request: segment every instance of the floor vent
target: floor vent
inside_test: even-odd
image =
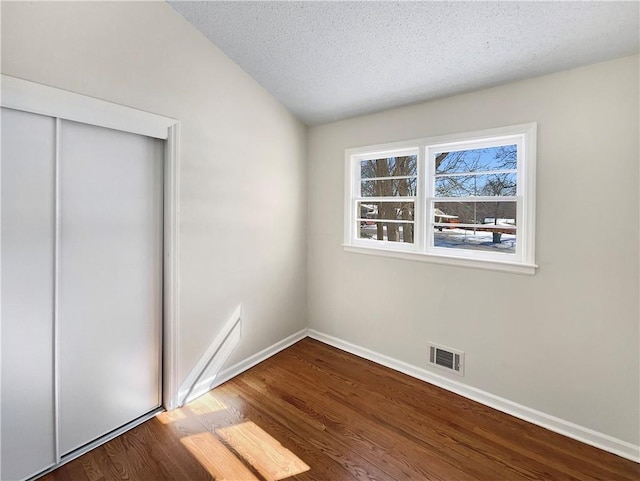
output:
[[[429,363],[434,366],[443,369],[454,372],[460,375],[464,375],[464,352],[431,343],[429,343],[430,350]]]

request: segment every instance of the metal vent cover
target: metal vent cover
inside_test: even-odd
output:
[[[429,364],[439,368],[454,372],[460,375],[464,375],[464,352],[447,347],[439,345],[433,343],[429,343]]]

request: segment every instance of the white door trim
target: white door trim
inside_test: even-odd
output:
[[[180,151],[180,123],[177,121],[168,128],[168,134],[165,145],[164,208],[164,224],[165,228],[164,243],[164,282],[163,303],[164,311],[163,334],[162,395],[164,407],[168,410],[178,407],[179,371],[179,336],[180,330],[179,301],[179,201],[180,171],[179,167]]]
[[[164,408],[171,409],[177,406],[178,379],[179,301],[179,203],[180,125],[178,120],[133,108],[2,74],[0,80],[0,103],[3,107],[129,132],[165,140],[164,193],[164,264],[162,364],[162,395]]]
[[[75,121],[161,139],[168,139],[168,128],[175,124],[177,120],[110,102],[52,87],[5,75],[1,76],[2,107],[10,108],[62,119]]]

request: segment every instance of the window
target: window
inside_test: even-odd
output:
[[[534,270],[535,165],[536,123],[511,127],[346,150],[345,248],[351,251],[433,261],[443,263],[533,274]]]

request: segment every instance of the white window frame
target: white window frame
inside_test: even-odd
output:
[[[383,151],[367,152],[363,154],[354,154],[351,164],[351,169],[350,174],[353,179],[348,208],[353,222],[349,221],[350,234],[352,236],[354,246],[391,249],[395,251],[401,251],[410,252],[415,250],[414,244],[399,242],[382,241],[358,238],[357,234],[356,223],[360,217],[358,214],[358,203],[363,201],[376,202],[386,201],[387,198],[394,202],[406,200],[414,203],[414,242],[415,244],[416,227],[418,220],[418,195],[405,197],[395,196],[391,196],[383,198],[375,197],[360,197],[361,177],[360,162],[370,160],[381,158],[387,156],[401,156],[416,155],[418,158],[416,179],[420,178],[419,148],[413,147],[389,150]]]
[[[537,123],[519,125],[434,137],[348,149],[345,152],[344,249],[348,252],[377,255],[499,271],[533,275],[537,266],[535,262],[535,199],[536,143]],[[517,144],[517,190],[515,196],[500,198],[517,202],[517,240],[515,253],[507,253],[439,247],[433,245],[434,230],[431,226],[433,214],[433,201],[439,201],[434,195],[435,171],[435,156],[436,152],[481,148],[510,144]],[[356,206],[360,200],[360,161],[402,155],[409,155],[417,153],[417,194],[415,198],[414,225],[414,244],[358,238],[359,217]],[[495,201],[495,197],[468,197],[470,201]]]

